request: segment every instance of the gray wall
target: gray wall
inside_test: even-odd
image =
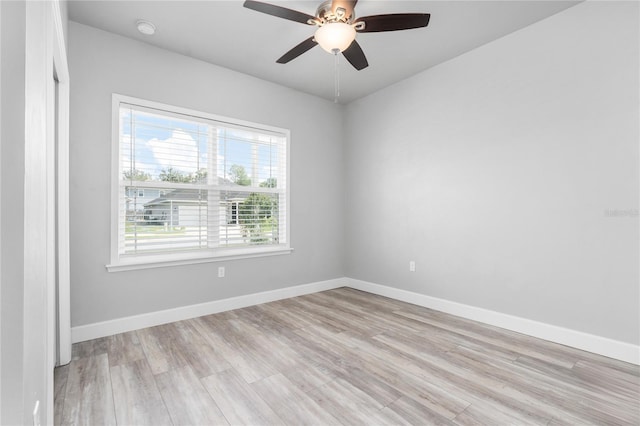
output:
[[[342,160],[341,107],[330,102],[136,41],[71,22],[69,26],[69,64],[72,84],[70,106],[71,301],[72,327],[80,325],[335,278],[344,276],[342,241]],[[107,272],[104,267],[109,261],[110,246],[111,96],[113,92],[291,130],[291,244],[295,251],[290,255],[124,272]],[[220,264],[226,266],[226,278],[217,279],[217,268]],[[320,123],[338,123],[335,127],[318,130]]]
[[[634,2],[586,2],[348,105],[345,132],[346,272],[347,276],[632,343],[639,344],[639,225],[638,38],[638,4]],[[416,273],[408,272],[409,260],[416,260]]]
[[[21,424],[23,407],[22,394],[23,389],[24,273],[24,229],[23,206],[24,202],[25,128],[25,49],[26,19],[25,4],[21,2],[0,2],[1,13],[0,58],[2,69],[0,84],[2,93],[1,102],[1,130],[0,175],[2,204],[0,254],[2,261],[0,297],[0,334],[1,352],[0,376],[2,415],[0,424]]]
[[[373,282],[632,343],[639,344],[638,233],[638,5],[630,2],[586,2],[344,107],[269,83],[75,23],[70,22],[71,118],[71,222],[72,326],[79,325],[344,276]],[[109,258],[111,96],[114,92],[291,129],[292,229],[293,255],[226,262],[227,278],[216,278],[217,263],[114,273],[105,272]],[[343,125],[317,134],[318,122],[340,122],[342,112],[347,112]],[[416,260],[417,272],[408,272],[408,261]]]

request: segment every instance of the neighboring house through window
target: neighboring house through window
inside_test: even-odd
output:
[[[110,270],[118,270],[210,261],[232,258],[286,253],[290,251],[288,236],[288,146],[289,134],[287,130],[215,116],[204,113],[113,94],[114,134],[112,192],[112,248]]]

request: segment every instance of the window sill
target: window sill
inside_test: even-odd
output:
[[[152,255],[121,259],[105,266],[108,272],[116,272],[155,268],[196,264],[261,257],[290,254],[294,249],[287,247],[278,247],[266,249],[237,249],[220,251],[215,254],[208,253],[197,256],[190,254]]]

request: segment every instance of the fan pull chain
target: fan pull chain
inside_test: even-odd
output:
[[[340,95],[340,89],[339,66],[339,55],[340,51],[337,49],[333,49],[332,51],[334,55],[334,103],[338,103],[338,99]]]

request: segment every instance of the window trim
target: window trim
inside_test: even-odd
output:
[[[185,108],[113,93],[112,98],[111,176],[110,263],[105,266],[108,272],[112,272],[213,262],[288,254],[294,251],[290,244],[290,228],[291,224],[290,203],[290,130],[231,118]],[[120,162],[120,134],[119,111],[122,103],[165,111],[169,114],[180,114],[202,119],[212,120],[233,126],[256,129],[262,131],[275,133],[286,137],[286,206],[285,243],[277,246],[273,245],[235,248],[223,248],[193,252],[183,252],[139,255],[128,257],[120,257],[118,251],[119,235],[118,220],[119,216]]]

